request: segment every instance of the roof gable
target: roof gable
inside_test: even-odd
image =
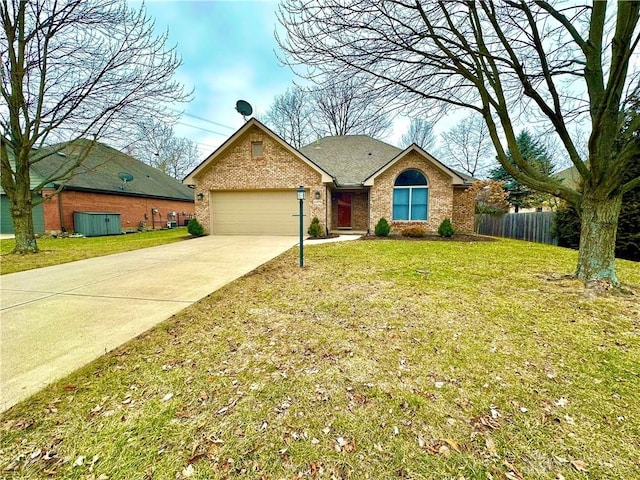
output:
[[[193,201],[193,190],[167,174],[107,145],[100,143],[95,143],[88,154],[74,174],[65,184],[64,189],[90,191],[133,196],[139,196],[188,201]],[[75,161],[79,152],[87,147],[90,140],[80,139],[75,141],[44,147],[43,150],[51,149],[52,154],[32,166],[32,170],[45,178],[51,177],[64,168],[65,164]],[[126,183],[119,177],[120,173],[128,173],[134,176],[132,180]],[[53,181],[54,186],[58,186],[60,182]]]
[[[467,176],[448,167],[414,143],[405,149],[401,151],[387,162],[366,178],[365,178],[362,185],[369,186],[374,184],[375,178],[381,174],[393,165],[413,151],[423,157],[437,168],[450,177],[451,177],[453,186],[459,185],[460,186],[469,185],[474,181],[473,177]]]
[[[184,178],[183,183],[191,185],[196,184],[196,177],[205,170],[224,154],[235,142],[250,132],[253,127],[257,128],[272,139],[279,144],[293,156],[312,168],[320,174],[323,182],[329,182],[333,180],[332,176],[318,164],[290,145],[279,136],[255,118],[251,118],[233,134],[219,147]]]

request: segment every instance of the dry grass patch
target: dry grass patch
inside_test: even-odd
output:
[[[1,418],[1,469],[6,478],[153,479],[195,478],[300,479],[386,479],[395,478],[518,479],[639,478],[640,309],[637,295],[584,299],[580,283],[558,277],[571,270],[577,258],[574,251],[521,242],[462,243],[397,241],[393,242],[351,242],[311,246],[306,251],[306,268],[298,269],[295,249],[222,289],[161,325],[5,413]],[[619,263],[619,278],[629,285],[640,285],[638,263]]]

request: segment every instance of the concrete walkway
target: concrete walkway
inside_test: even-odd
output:
[[[298,237],[254,236],[208,236],[187,241],[0,276],[0,412],[8,409],[55,380],[59,379],[150,328],[198,300],[296,245]]]

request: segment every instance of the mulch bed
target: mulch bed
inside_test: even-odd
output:
[[[372,241],[389,241],[394,240],[417,241],[433,241],[456,242],[493,242],[499,240],[496,238],[482,235],[462,234],[456,234],[452,237],[448,238],[437,235],[427,235],[423,237],[408,237],[400,235],[390,235],[386,237],[380,237],[373,235],[365,235],[361,237],[361,240]]]

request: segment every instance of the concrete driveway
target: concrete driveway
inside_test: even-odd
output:
[[[247,273],[297,244],[297,237],[207,236],[182,242],[0,276],[0,411],[4,411],[49,384],[136,336],[226,284]]]

